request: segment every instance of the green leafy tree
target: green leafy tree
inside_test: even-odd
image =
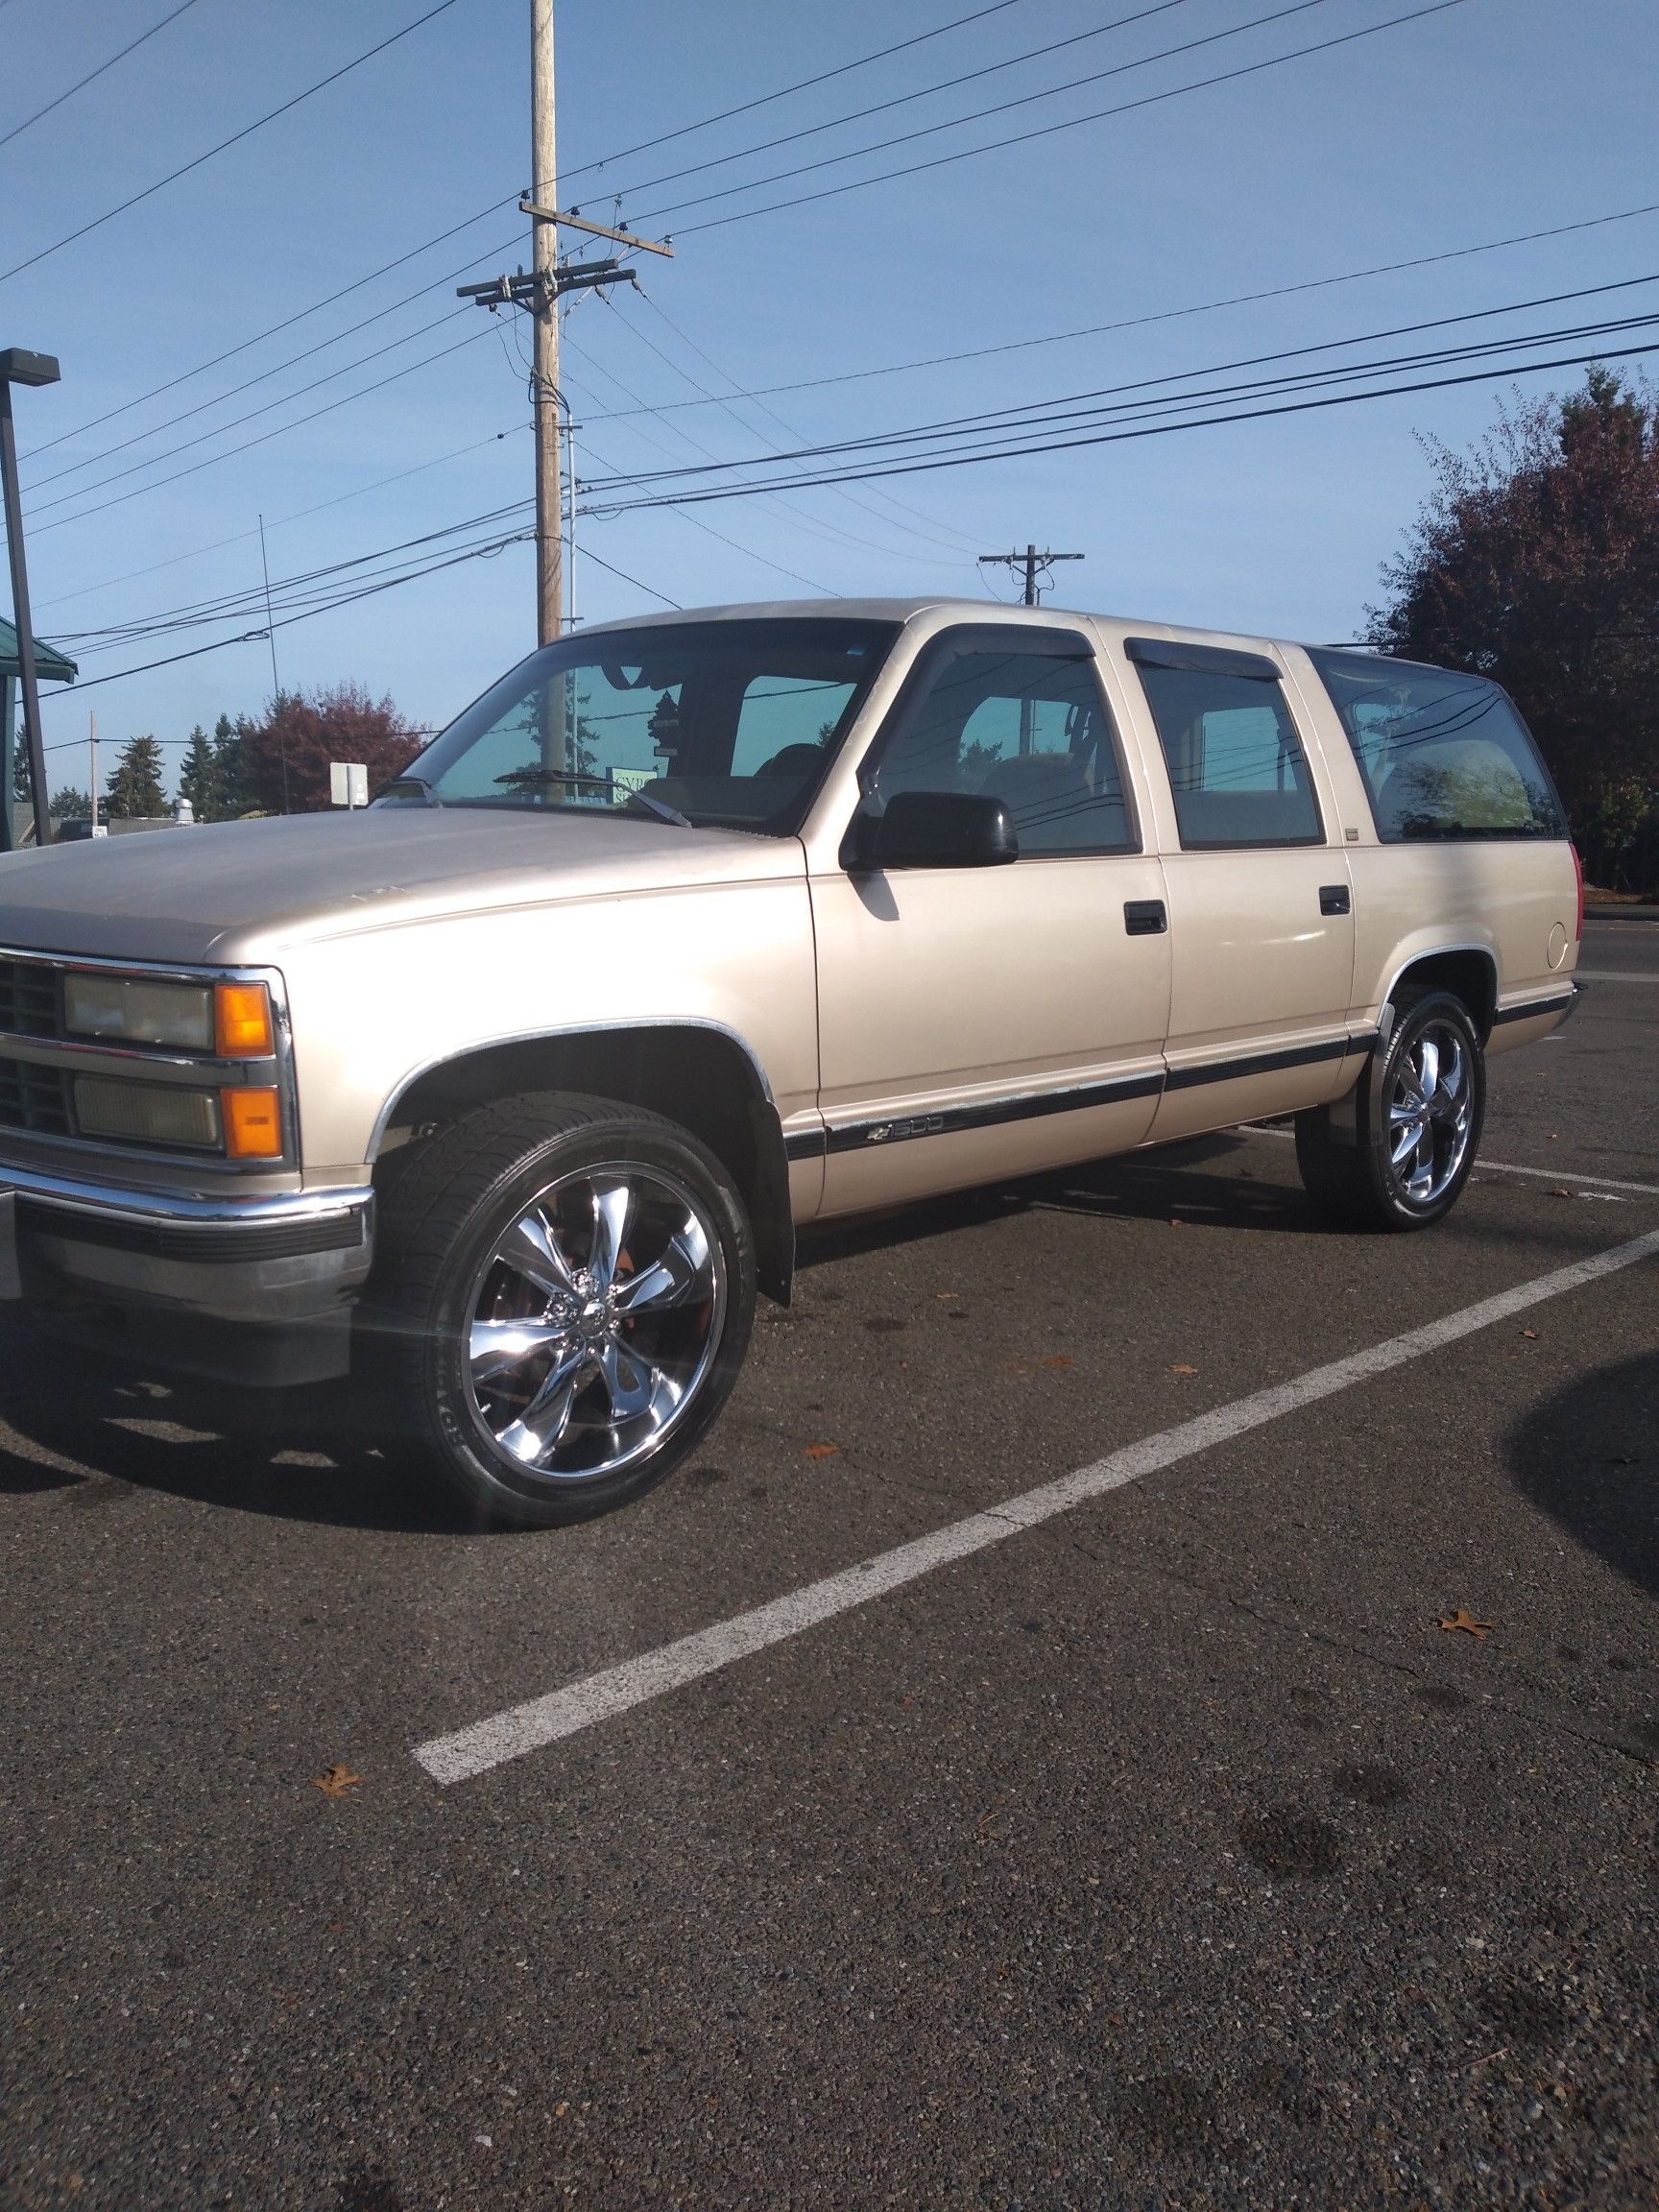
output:
[[[198,823],[215,821],[222,817],[221,781],[215,749],[204,729],[199,723],[191,731],[179,783],[180,797],[188,801]]]
[[[123,748],[115,767],[107,783],[105,810],[109,819],[131,819],[165,815],[167,804],[161,781],[161,757],[159,742],[152,733],[132,737]]]
[[[91,812],[91,801],[89,795],[77,787],[64,786],[52,795],[49,804],[49,814],[55,822],[69,819],[89,819]]]
[[[1384,651],[1492,676],[1516,698],[1563,793],[1592,881],[1612,887],[1659,889],[1659,403],[1648,386],[1594,367],[1580,392],[1506,404],[1492,431],[1467,455],[1429,442],[1435,485],[1398,559],[1383,569],[1389,600],[1370,613],[1370,639]]]

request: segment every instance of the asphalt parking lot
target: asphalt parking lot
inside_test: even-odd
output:
[[[560,2206],[1651,2206],[1659,2201],[1659,923],[1591,924],[1588,1003],[1558,1040],[1497,1061],[1481,1168],[1450,1224],[1423,1237],[1362,1239],[1315,1228],[1282,1133],[1249,1132],[933,1207],[809,1245],[792,1311],[765,1310],[750,1373],[693,1467],[631,1513],[568,1534],[481,1536],[436,1508],[329,1394],[273,1406],[100,1369],[0,1323],[5,1725],[0,2203],[170,2212],[218,2205],[346,2212]]]

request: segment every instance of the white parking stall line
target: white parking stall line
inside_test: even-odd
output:
[[[1478,1302],[1468,1308],[1151,1435],[1072,1472],[775,1599],[415,1747],[413,1756],[435,1781],[448,1787],[593,1727],[973,1554],[1238,1436],[1437,1351],[1516,1314],[1659,1255],[1659,1230]]]
[[[1545,1168],[1493,1161],[1478,1153],[1473,1171],[1476,1177],[1488,1173],[1509,1174],[1559,1184],[1586,1184],[1605,1190],[1659,1197],[1659,1186],[1588,1174],[1565,1167]],[[1294,1142],[1294,1131],[1262,1124],[1249,1124],[1250,1133],[1286,1142]]]
[[[1599,983],[1659,984],[1659,972],[1640,972],[1579,970],[1575,972],[1576,980]]]

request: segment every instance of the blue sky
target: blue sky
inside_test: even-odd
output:
[[[1331,0],[1101,84],[1076,79],[1267,15],[1276,0],[1187,0],[1044,58],[805,139],[813,125],[1118,20],[1148,0],[1019,0],[895,58],[659,147],[662,134],[969,12],[974,0],[843,1],[808,10],[752,0],[558,0],[559,126],[564,202],[677,235],[678,257],[641,268],[647,298],[583,299],[568,311],[565,362],[583,474],[617,473],[791,444],[854,436],[1659,272],[1659,214],[1385,276],[952,364],[712,405],[680,404],[1128,320],[1605,215],[1658,198],[1650,156],[1659,15],[1647,0],[1475,0],[1325,53],[1029,143],[745,221],[710,219],[1153,91],[1404,14],[1414,0]],[[16,401],[24,472],[36,629],[51,638],[138,620],[259,584],[261,511],[275,580],[350,559],[523,499],[532,485],[521,329],[457,305],[452,287],[528,258],[512,197],[528,180],[527,0],[462,1],[239,146],[0,285],[0,340],[59,354],[63,383]],[[1429,482],[1415,431],[1467,444],[1489,422],[1503,376],[1343,409],[865,485],[579,521],[578,614],[593,621],[661,604],[912,590],[987,591],[973,556],[1031,539],[1088,557],[1061,573],[1061,603],[1324,639],[1352,635]],[[0,266],[28,258],[421,14],[424,0],[197,0],[136,52],[0,150]],[[515,546],[277,632],[284,685],[358,681],[427,727],[441,724],[534,642],[531,549]],[[87,709],[106,746],[152,730],[176,753],[191,723],[259,707],[272,691],[270,645],[254,640],[47,702],[53,781],[84,781]],[[0,134],[166,14],[178,0],[0,0]],[[682,205],[747,180],[1056,85],[1058,97],[795,182]],[[95,428],[98,419],[476,215],[469,227],[318,315]],[[85,679],[256,626],[250,616],[81,655]],[[286,423],[448,347],[455,350],[290,430]],[[668,185],[652,180],[778,138],[787,143]],[[223,394],[314,346],[311,357],[228,399]]]

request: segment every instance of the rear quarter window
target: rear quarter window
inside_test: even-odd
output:
[[[1379,835],[1383,842],[1496,838],[1563,839],[1568,832],[1560,803],[1529,732],[1504,692],[1484,678],[1367,655],[1316,651],[1310,654],[1342,723],[1366,787]]]

